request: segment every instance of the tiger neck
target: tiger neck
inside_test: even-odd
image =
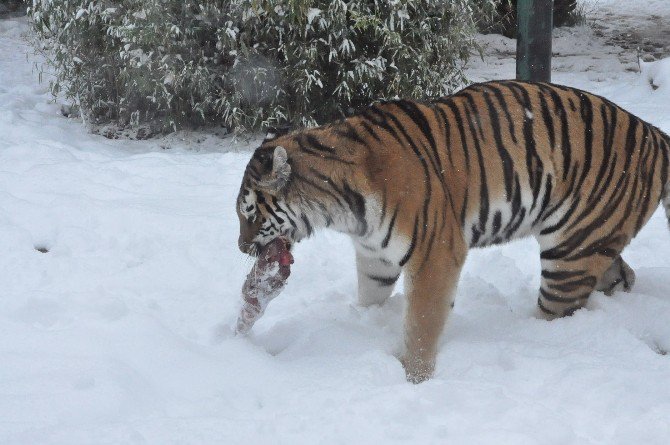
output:
[[[317,129],[296,135],[294,151],[289,157],[293,159],[294,177],[297,195],[302,203],[303,222],[309,235],[316,229],[326,227],[356,237],[365,237],[370,231],[367,215],[369,204],[369,195],[366,191],[367,180],[358,169],[361,154],[348,145],[346,139],[329,137],[336,130],[332,127],[326,136]]]

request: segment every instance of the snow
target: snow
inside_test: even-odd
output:
[[[670,58],[665,59],[653,62],[640,62],[642,76],[654,90],[659,89],[658,94],[665,94],[670,96]]]
[[[314,19],[318,17],[322,12],[320,9],[316,8],[309,8],[307,12],[307,23],[310,24],[312,23]]]
[[[650,16],[655,14],[668,15],[669,13],[667,0],[639,0],[635,1],[627,0],[580,0],[579,3],[585,5],[588,12],[596,9],[600,9],[604,10],[608,13],[619,15],[631,15],[643,19],[649,19]]]
[[[0,444],[210,443],[243,444],[289,443],[626,444],[666,444],[670,432],[670,280],[670,237],[664,215],[659,210],[624,254],[638,276],[632,294],[593,295],[587,309],[550,323],[533,318],[540,274],[539,251],[533,239],[471,252],[462,275],[455,307],[442,340],[434,379],[419,385],[408,384],[397,358],[402,332],[402,287],[381,307],[362,308],[356,303],[354,249],[343,236],[326,231],[296,246],[291,277],[283,294],[275,299],[247,337],[235,337],[231,331],[242,303],[240,289],[253,263],[237,250],[238,223],[234,205],[243,169],[258,140],[247,143],[194,134],[179,134],[153,141],[110,140],[88,133],[79,122],[61,117],[58,104],[50,104],[46,86],[38,83],[21,34],[28,29],[24,19],[0,20],[0,212]],[[589,28],[557,30],[555,81],[602,94],[669,132],[668,60],[638,67],[620,59],[621,49],[609,47]],[[501,37],[482,37],[492,41],[485,60],[473,63],[469,73],[474,80],[514,76],[514,65],[508,53],[510,42]],[[640,2],[601,0],[604,5],[628,8],[640,16],[654,6],[669,9],[662,1]]]

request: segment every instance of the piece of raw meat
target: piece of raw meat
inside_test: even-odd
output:
[[[236,334],[245,334],[252,328],[254,324],[263,314],[269,302],[281,293],[290,274],[290,266],[294,261],[285,240],[281,238],[276,238],[265,246],[260,253],[251,271],[248,275],[242,289],[243,304],[238,317],[235,330]]]

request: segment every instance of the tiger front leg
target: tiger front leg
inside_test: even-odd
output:
[[[424,255],[418,252],[405,271],[407,302],[407,309],[405,321],[405,351],[401,359],[406,373],[407,380],[413,383],[419,383],[431,377],[434,371],[438,342],[446,320],[453,306],[456,285],[459,278],[461,267],[465,259],[465,248],[460,252],[445,252],[444,244],[434,247],[433,252],[424,260]]]
[[[380,305],[384,303],[392,293],[394,286],[398,279],[401,271],[400,266],[385,259],[374,257],[369,257],[357,252],[356,257],[358,281],[358,296],[360,305],[367,307],[373,305]]]

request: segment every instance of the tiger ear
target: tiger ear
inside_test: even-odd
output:
[[[288,155],[284,147],[278,146],[274,149],[272,156],[272,168],[270,172],[265,175],[258,181],[258,185],[261,187],[271,191],[277,192],[281,190],[285,187],[289,180],[291,172],[291,167],[288,161]]]

